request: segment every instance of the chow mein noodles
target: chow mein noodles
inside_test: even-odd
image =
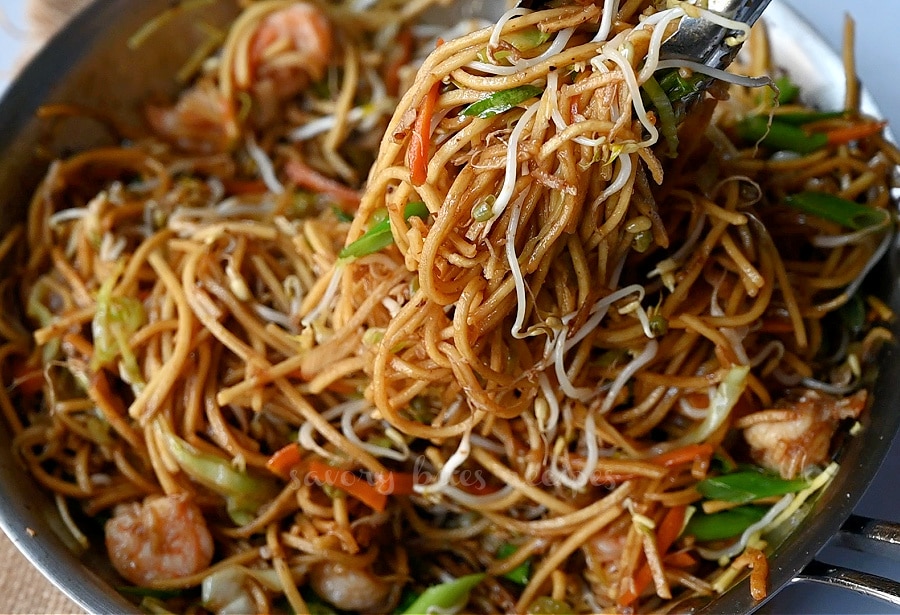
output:
[[[728,74],[665,58],[659,48],[685,16],[720,19],[689,3],[624,0],[550,2],[539,10],[511,9],[496,22],[436,26],[420,19],[430,0],[246,0],[226,31],[200,22],[207,40],[177,73],[182,93],[169,102],[146,101],[142,130],[121,130],[117,143],[53,161],[30,206],[27,222],[13,228],[0,243],[5,267],[0,406],[24,466],[55,498],[60,514],[84,549],[104,542],[123,591],[149,612],[631,612],[664,609],[680,598],[720,594],[749,572],[754,599],[766,596],[767,536],[797,514],[837,470],[836,441],[858,430],[891,311],[862,285],[892,238],[894,173],[900,158],[879,121],[861,114],[850,53],[845,108],[811,110],[789,76],[771,62],[765,28],[725,22],[743,51]],[[201,11],[205,0],[185,0],[151,21],[129,40],[136,51],[165,34],[171,11]],[[44,118],[58,118],[90,111],[59,105],[42,108]]]

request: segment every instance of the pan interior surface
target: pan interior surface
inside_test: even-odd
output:
[[[40,106],[52,102],[74,103],[110,112],[119,122],[137,124],[141,100],[170,98],[177,86],[172,76],[199,43],[188,18],[176,18],[166,25],[166,36],[152,37],[137,51],[128,50],[128,37],[171,3],[166,0],[107,0],[95,3],[75,19],[25,69],[0,102],[0,204],[5,214],[0,221],[0,233],[5,233],[14,222],[24,219],[32,192],[53,157],[107,142],[109,137],[102,123],[86,120],[41,121],[35,118]],[[0,480],[6,495],[0,502],[0,524],[28,559],[84,609],[96,613],[132,612],[136,608],[114,590],[114,576],[99,541],[83,553],[62,524],[54,503],[23,471],[14,454],[8,432],[0,429]],[[874,394],[875,403],[861,421],[863,430],[845,442],[837,459],[842,468],[828,489],[810,505],[789,534],[772,540],[775,549],[770,558],[770,594],[790,581],[835,533],[852,510],[879,467],[900,424],[900,376],[900,362],[893,347],[886,350]],[[801,87],[807,101],[826,110],[843,107],[843,69],[838,56],[804,20],[776,0],[765,13],[777,65],[784,66]],[[900,268],[900,251],[894,245],[881,267],[875,271],[877,291],[897,313],[900,309],[900,294],[896,283]],[[760,606],[751,599],[746,580],[713,601],[697,607],[703,612],[749,612]],[[206,20],[226,24],[238,8],[231,2],[218,2],[204,8]],[[871,98],[863,96],[863,109],[871,115],[880,115]]]

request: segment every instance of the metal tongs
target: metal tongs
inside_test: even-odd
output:
[[[663,42],[660,52],[660,58],[667,60],[680,60],[704,65],[716,69],[725,69],[731,64],[741,47],[740,43],[734,44],[733,39],[738,32],[703,18],[686,16],[682,19],[676,32]],[[771,0],[691,0],[690,3],[706,9],[728,19],[744,23],[751,26],[757,21]],[[546,6],[547,0],[519,0],[516,6],[537,10]],[[709,82],[700,86],[702,90]]]
[[[685,17],[681,21],[677,31],[664,42],[661,49],[661,58],[687,60],[718,69],[724,69],[733,61],[740,48],[740,44],[730,44],[731,39],[737,32],[702,18]],[[752,26],[759,18],[771,0],[709,0],[704,3],[693,2],[693,4],[705,4],[705,8],[726,18]]]

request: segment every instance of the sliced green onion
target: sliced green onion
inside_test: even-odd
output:
[[[353,215],[345,211],[339,207],[333,205],[331,208],[333,213],[339,222],[352,222],[354,218]]]
[[[785,203],[804,212],[844,226],[852,230],[860,230],[884,224],[888,218],[888,213],[829,193],[811,191],[807,191],[785,197]]]
[[[468,602],[469,594],[485,577],[484,572],[461,577],[449,582],[429,587],[408,607],[403,611],[401,615],[424,615],[428,613],[448,611],[454,609],[460,610]]]
[[[775,475],[754,471],[743,471],[705,479],[696,484],[696,488],[703,496],[709,499],[744,504],[762,498],[782,495],[799,491],[807,487],[809,482],[799,479],[787,480]]]
[[[694,536],[697,540],[702,542],[726,539],[741,535],[747,528],[761,520],[765,515],[768,509],[760,506],[743,506],[712,514],[694,514],[689,521],[684,531],[684,535]]]
[[[660,120],[660,131],[665,139],[669,150],[668,154],[671,158],[676,156],[679,142],[677,131],[677,122],[674,110],[671,101],[664,90],[652,75],[644,83],[642,87],[656,110]]]
[[[767,115],[754,115],[741,120],[736,126],[738,134],[744,141],[761,144],[766,147],[777,150],[785,150],[807,155],[824,147],[828,144],[828,136],[824,133],[810,133],[798,126],[787,123],[783,123],[775,119],[770,123]]]
[[[812,112],[800,112],[778,113],[773,118],[780,123],[795,125],[799,126],[812,123],[826,120],[843,118],[848,114],[844,111],[816,111]]]
[[[521,585],[527,585],[530,578],[531,568],[531,558],[528,558],[512,570],[501,576],[506,579]],[[505,543],[497,550],[497,559],[506,559],[515,553],[518,549],[517,545],[510,543]]]
[[[858,294],[854,294],[844,305],[839,308],[839,313],[844,324],[851,334],[856,335],[860,333],[864,330],[866,322],[866,307],[864,301]]]
[[[506,90],[495,92],[480,100],[468,105],[460,114],[469,117],[489,118],[504,112],[524,102],[541,94],[543,90],[535,86],[526,84]]]
[[[685,98],[695,94],[703,81],[703,75],[696,73],[687,78],[683,77],[678,69],[672,69],[659,76],[658,83],[672,103],[678,102]]]
[[[374,223],[365,234],[341,250],[339,254],[339,259],[346,259],[357,258],[380,251],[393,243],[393,236],[390,224],[390,220],[386,215],[383,219],[377,220],[373,217]],[[404,210],[404,220],[414,216],[424,219],[429,215],[429,211],[423,202],[412,202],[407,204]]]

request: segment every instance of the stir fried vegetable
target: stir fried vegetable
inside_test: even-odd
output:
[[[685,529],[685,534],[693,536],[697,540],[702,542],[727,539],[741,535],[747,528],[761,520],[765,515],[768,509],[763,506],[743,506],[711,514],[696,513],[692,516]]]
[[[747,503],[758,499],[800,491],[808,486],[808,482],[800,479],[786,480],[772,474],[750,470],[705,479],[697,484],[696,489],[704,496],[709,499],[720,500],[735,503]]]
[[[484,573],[463,576],[449,582],[433,586],[427,589],[409,606],[400,615],[423,615],[427,613],[446,612],[460,608],[465,605],[468,600],[470,592],[486,577]]]
[[[245,524],[249,522],[260,506],[271,499],[277,491],[276,485],[270,480],[252,475],[245,470],[235,469],[230,460],[203,452],[173,433],[166,433],[165,437],[170,452],[181,467],[190,477],[215,492],[225,497],[229,515],[237,524]]]
[[[887,220],[888,214],[884,211],[875,209],[828,193],[811,191],[806,191],[797,194],[788,196],[784,201],[788,205],[805,212],[839,224],[853,230],[858,230],[883,225]]]
[[[541,88],[528,84],[497,92],[469,105],[461,111],[461,115],[470,117],[487,118],[503,113],[541,94]]]
[[[357,258],[380,251],[394,242],[389,218],[385,217],[369,228],[364,235],[347,246],[339,254],[339,259],[348,259]],[[404,209],[404,219],[408,220],[411,216],[415,216],[424,219],[429,215],[429,211],[423,202],[409,202]]]
[[[515,583],[522,585],[526,585],[530,579],[531,569],[531,558],[524,561],[512,570],[502,575],[505,578]],[[497,550],[497,559],[505,559],[513,555],[519,548],[517,545],[510,543],[505,543]]]

